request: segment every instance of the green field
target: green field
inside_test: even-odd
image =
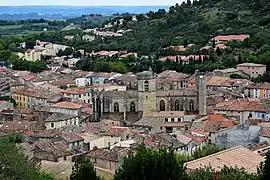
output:
[[[23,25],[8,25],[4,26],[0,26],[0,29],[3,30],[8,30],[19,29],[23,27]]]
[[[41,31],[35,30],[31,30],[31,26],[29,30],[27,27],[29,27],[26,25],[39,26],[46,28],[44,27],[48,26],[48,23],[32,23],[30,24],[25,24],[26,26],[26,28],[24,28],[24,24],[14,25],[0,25],[0,34],[5,36],[10,35],[20,36],[28,34],[39,33],[43,32],[42,31],[41,29]]]
[[[3,25],[5,26],[0,26],[0,29],[3,30],[10,30],[19,29],[23,27],[23,25]],[[47,23],[33,23],[30,25],[35,25],[46,26],[49,24]]]

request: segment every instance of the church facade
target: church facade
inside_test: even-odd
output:
[[[197,88],[187,88],[186,85],[187,81],[185,78],[178,81],[171,82],[174,86],[169,85],[168,88],[163,88],[167,85],[160,83],[159,77],[150,69],[149,71],[145,71],[137,74],[137,90],[117,91],[92,91],[93,111],[94,120],[97,121],[101,119],[118,119],[124,121],[131,122],[135,122],[143,117],[148,117],[153,116],[156,112],[163,111],[184,111],[188,113],[206,113],[206,105],[204,99],[206,99],[205,74],[196,75]]]

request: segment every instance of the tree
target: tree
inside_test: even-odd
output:
[[[259,166],[258,171],[260,178],[260,180],[269,180],[270,178],[270,155],[269,151],[266,155],[266,160],[260,164],[260,168]]]
[[[63,53],[64,56],[68,56],[72,54],[73,53],[73,49],[71,47],[67,47],[63,52]]]
[[[72,174],[70,176],[70,180],[100,180],[100,179],[99,175],[98,177],[95,170],[94,167],[91,162],[88,158],[80,156],[75,162],[75,164],[72,169]]]
[[[137,22],[138,21],[142,21],[146,20],[146,18],[144,14],[140,14],[136,15]]]
[[[7,137],[1,137],[0,140],[0,154],[1,152],[0,161],[0,179],[3,180],[13,180],[17,179],[24,180],[53,180],[53,178],[47,175],[39,173],[37,168],[36,167],[33,163],[28,161],[24,154],[22,152],[16,145],[15,143],[10,140],[13,138]]]
[[[126,21],[130,21],[134,18],[130,15],[126,15],[128,16],[124,16],[123,19]]]
[[[195,158],[193,159],[196,159],[210,155],[220,151],[222,150],[216,146],[211,144],[208,144],[206,145],[201,148],[195,150],[192,156]]]
[[[232,74],[231,73],[230,78],[235,79],[244,79],[246,78],[239,74]]]
[[[258,175],[256,174],[251,174],[247,173],[244,169],[240,169],[236,167],[235,168],[231,167],[223,167],[220,172],[216,172],[211,166],[209,167],[207,167],[201,168],[191,172],[189,175],[188,179],[191,180],[258,180]]]
[[[123,164],[116,172],[114,176],[114,180],[131,180],[129,179],[138,180],[154,180],[158,179],[169,180],[167,179],[174,180],[181,180],[186,178],[184,169],[183,164],[178,161],[176,156],[172,150],[168,150],[162,149],[158,150],[148,149],[143,146],[140,146],[135,154],[131,154],[125,158]]]
[[[216,43],[213,37],[212,42],[212,48],[215,48],[216,47]]]
[[[188,179],[191,180],[214,180],[214,173],[215,173],[213,169],[210,167],[206,167],[204,168],[200,168],[193,171],[189,174]]]
[[[77,51],[73,53],[73,57],[78,58],[80,58],[82,55],[80,51]]]
[[[226,167],[226,166],[222,168],[220,173],[219,178],[221,180],[234,180],[232,179],[241,180],[258,180],[258,175],[256,174],[249,174],[249,173],[244,170],[246,169],[240,168],[242,169],[235,167],[236,168],[232,167]]]

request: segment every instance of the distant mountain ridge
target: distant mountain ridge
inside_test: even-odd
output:
[[[110,15],[118,13],[132,13],[130,14],[145,13],[151,11],[155,11],[159,9],[168,9],[169,6],[0,6],[0,20],[15,20],[34,19],[38,19],[42,18],[47,19],[62,19],[76,17],[86,14],[95,14]]]

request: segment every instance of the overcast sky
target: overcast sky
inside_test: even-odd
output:
[[[75,5],[82,6],[86,6],[105,5],[173,5],[178,2],[179,3],[183,0],[0,0],[0,6],[13,6],[32,5],[72,5],[77,6]]]

